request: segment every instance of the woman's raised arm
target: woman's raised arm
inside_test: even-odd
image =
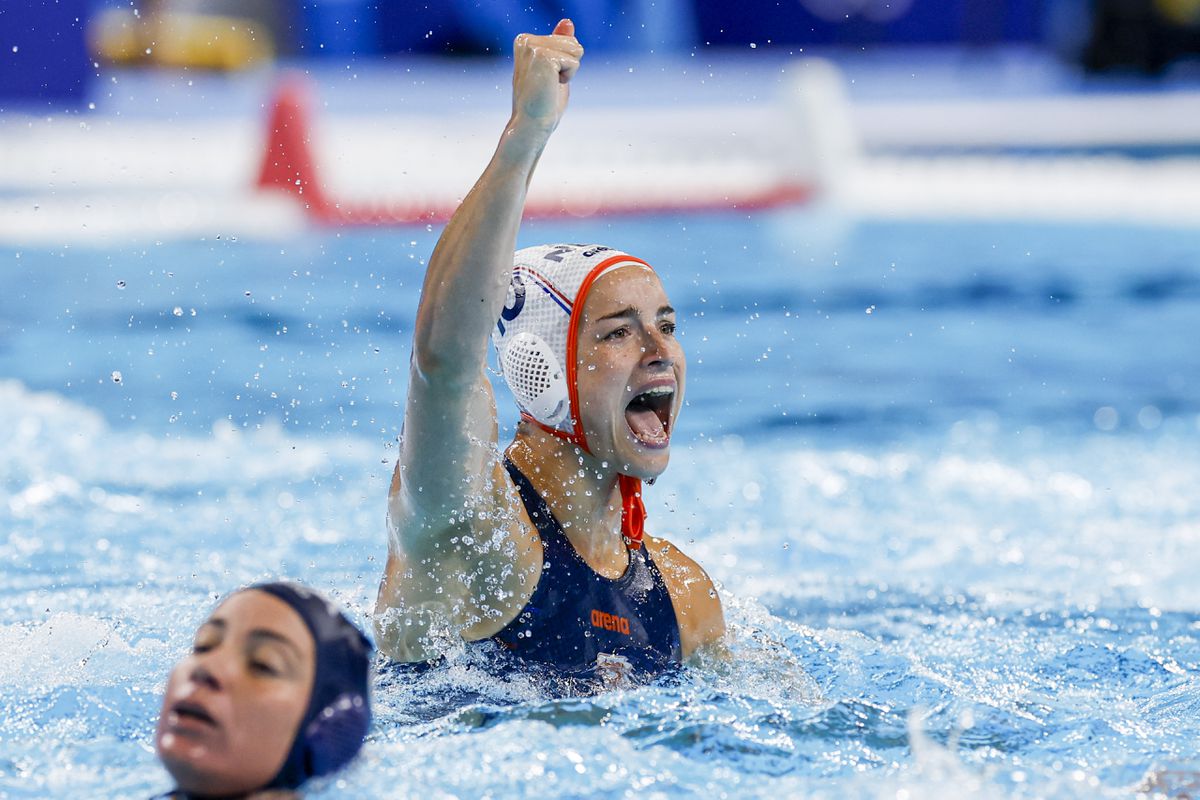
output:
[[[414,335],[411,377],[398,470],[399,481],[393,483],[393,506],[400,502],[408,512],[432,519],[461,513],[465,502],[479,495],[480,482],[492,477],[496,436],[496,412],[485,370],[489,335],[504,305],[511,277],[512,258],[529,182],[542,152],[567,106],[568,82],[578,69],[582,52],[570,20],[562,20],[550,36],[520,35],[514,43],[513,112],[490,163],[447,225],[430,259],[419,305]]]
[[[510,285],[514,247],[529,183],[542,152],[566,108],[569,83],[583,55],[570,20],[562,20],[550,36],[519,35],[514,44],[513,110],[493,157],[448,224],[430,258],[415,325],[409,388],[399,455],[390,493],[388,561],[377,602],[377,638],[382,651],[403,660],[428,657],[435,650],[425,634],[448,625],[470,640],[492,634],[524,605],[540,570],[540,552],[523,532],[529,527],[497,453],[496,406],[486,371],[489,335],[503,309]]]

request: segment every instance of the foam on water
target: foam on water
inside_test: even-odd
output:
[[[1188,761],[1198,728],[1200,646],[1190,610],[1200,599],[1187,566],[1198,562],[1196,421],[1170,418],[1154,434],[1096,435],[1052,443],[1046,434],[1005,437],[986,419],[955,426],[943,436],[854,448],[731,439],[681,449],[667,478],[650,492],[653,526],[690,552],[722,583],[734,659],[702,663],[646,686],[585,698],[558,699],[532,676],[493,677],[470,648],[459,648],[440,666],[414,677],[382,669],[376,688],[378,719],[360,764],[317,787],[314,797],[372,794],[445,797],[688,796],[725,790],[740,796],[962,796],[1123,796],[1152,767]],[[164,678],[216,596],[247,581],[278,573],[314,582],[365,620],[383,552],[382,502],[387,472],[369,441],[217,427],[210,435],[175,437],[114,431],[90,408],[10,381],[0,389],[0,415],[16,421],[3,441],[2,559],[7,577],[0,603],[0,700],[11,712],[1,735],[0,787],[12,797],[67,793],[143,798],[167,785],[148,747]]]
[[[721,586],[733,660],[701,662],[646,686],[566,700],[533,675],[491,676],[479,649],[453,647],[444,663],[418,674],[382,668],[376,683],[377,720],[359,764],[315,788],[313,797],[369,796],[844,797],[1126,797],[1157,767],[1197,768],[1200,650],[1194,565],[1200,562],[1200,388],[1193,337],[1200,276],[1195,232],[1038,226],[903,226],[830,218],[819,213],[629,221],[617,242],[607,223],[530,226],[529,241],[614,241],[664,267],[690,361],[687,409],[675,431],[671,470],[647,492],[649,528],[694,556]],[[123,251],[26,252],[8,261],[10,290],[0,302],[0,508],[0,706],[0,795],[145,797],[168,786],[149,746],[164,678],[217,597],[263,577],[299,578],[338,599],[366,625],[385,553],[385,498],[403,401],[403,373],[421,264],[433,231],[306,238],[287,245],[224,240]]]

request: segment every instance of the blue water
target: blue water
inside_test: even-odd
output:
[[[375,690],[378,721],[358,765],[314,790],[312,797],[960,797],[1128,797],[1155,768],[1200,768],[1200,583],[1200,348],[1200,231],[1119,226],[859,222],[810,210],[527,225],[520,242],[602,240],[649,258],[665,275],[689,359],[688,406],[676,432],[671,468],[649,495],[650,529],[680,544],[722,586],[734,661],[690,666],[680,678],[595,698],[555,699],[531,677],[489,678],[471,652],[453,648],[445,665],[417,678],[382,671]],[[0,705],[0,797],[145,797],[170,785],[152,755],[151,736],[165,675],[216,596],[257,577],[297,577],[333,594],[365,622],[384,555],[384,500],[405,391],[409,340],[423,264],[438,231],[421,228],[257,240],[216,232],[207,240],[0,254]]]

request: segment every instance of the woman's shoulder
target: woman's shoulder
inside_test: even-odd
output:
[[[722,606],[713,581],[699,564],[666,539],[648,536],[643,540],[648,553],[662,575],[676,612],[684,658],[688,657],[699,648],[715,644],[723,638],[725,630]]]
[[[389,539],[388,557],[376,604],[376,634],[380,650],[399,661],[418,661],[435,656],[428,632],[447,623],[469,641],[487,638],[502,630],[525,606],[540,578],[542,563],[541,540],[504,467],[494,472],[469,505],[450,512],[412,501],[423,487],[406,485],[401,468],[394,479],[388,517]]]

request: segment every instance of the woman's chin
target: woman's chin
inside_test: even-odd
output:
[[[178,772],[168,768],[176,783],[178,789],[190,796],[213,796],[217,797],[240,796],[250,794],[260,787],[266,782],[249,785],[238,781],[229,781],[226,777],[208,772],[201,773],[185,770]]]
[[[176,784],[178,789],[190,795],[200,795],[225,796],[243,794],[254,789],[255,785],[246,785],[248,781],[239,781],[211,763],[202,763],[202,758],[197,754],[185,754],[174,752],[172,748],[159,746],[159,759]]]
[[[202,793],[213,793],[214,784],[221,782],[215,778],[210,771],[200,767],[191,759],[184,758],[174,754],[159,752],[160,760],[174,781],[178,789],[189,794]]]
[[[629,442],[629,452],[621,460],[625,465],[624,473],[645,480],[652,480],[660,476],[665,470],[668,464],[670,456],[670,440],[668,436],[660,441],[645,441],[630,434],[628,438]]]

